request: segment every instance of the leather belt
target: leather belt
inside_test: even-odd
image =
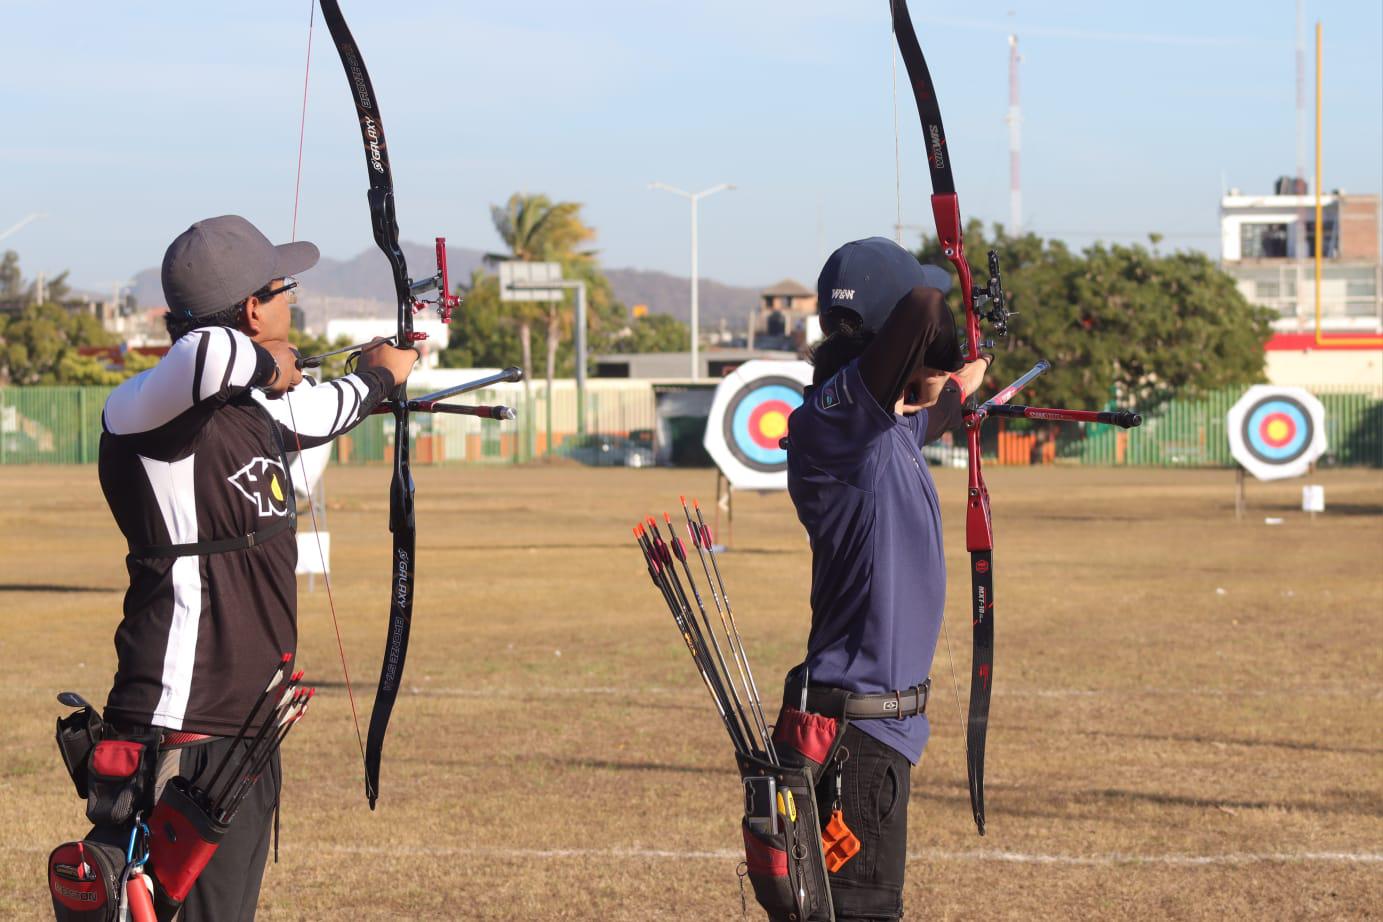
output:
[[[161,732],[160,743],[162,747],[169,748],[189,745],[214,739],[214,735],[181,731],[166,731]]]
[[[850,720],[885,719],[903,719],[925,713],[930,690],[930,677],[922,683],[909,689],[878,693],[865,694],[824,686],[808,686],[806,693],[806,710],[838,719],[843,717]]]

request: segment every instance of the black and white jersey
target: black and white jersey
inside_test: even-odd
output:
[[[390,372],[374,368],[320,385],[307,379],[285,398],[269,399],[258,387],[274,376],[271,354],[239,332],[220,326],[199,328],[178,339],[157,366],[122,383],[105,403],[99,465],[101,488],[130,549],[124,617],[116,633],[117,671],[107,704],[107,719],[210,734],[233,734],[244,720],[281,654],[296,649],[296,543],[292,528],[282,525],[294,512],[284,449],[320,445],[356,426],[395,386]],[[236,538],[271,531],[264,543],[226,552],[167,556],[167,547]]]

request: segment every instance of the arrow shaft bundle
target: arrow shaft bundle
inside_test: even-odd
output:
[[[831,922],[834,918],[817,809],[813,765],[781,761],[735,618],[710,532],[695,502],[695,520],[684,498],[682,504],[688,536],[694,545],[715,617],[710,613],[681,538],[676,534],[670,514],[664,513],[666,536],[652,516],[633,529],[650,578],[669,610],[734,747],[745,798],[745,814],[742,824],[746,858],[744,876],[751,882],[757,901],[775,918],[794,918],[809,922]]]
[[[744,646],[735,623],[707,528],[694,522],[684,503],[687,530],[696,550],[716,618],[708,609],[681,538],[675,532],[670,515],[664,514],[666,537],[654,518],[649,517],[634,530],[650,577],[668,607],[698,671],[711,696],[737,754],[762,759],[776,764],[777,757]],[[724,637],[723,645],[717,633],[716,620]]]

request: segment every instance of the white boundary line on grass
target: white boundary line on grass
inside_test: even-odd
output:
[[[1371,688],[1366,686],[1352,688],[1341,686],[1310,687],[1234,688],[1200,687],[1175,688],[1167,686],[1159,687],[1082,689],[1072,688],[995,688],[995,697],[1047,698],[1088,698],[1139,695],[1244,698],[1267,697],[1326,697],[1383,698],[1383,686]],[[482,688],[413,684],[400,689],[403,694],[489,699],[493,698],[520,699],[537,695],[568,697],[582,695],[646,697],[694,697],[699,689],[689,684],[685,687],[636,686],[620,687],[605,686],[537,687],[514,688],[496,687]]]
[[[1286,852],[1232,853],[1213,855],[1142,855],[1118,852],[1095,855],[1038,854],[1005,851],[926,849],[908,853],[911,861],[976,862],[992,861],[1010,863],[1100,867],[1122,865],[1146,865],[1191,867],[1269,863],[1383,864],[1383,852]],[[627,848],[593,849],[433,848],[338,845],[311,846],[314,850],[346,854],[377,855],[402,854],[478,855],[486,857],[519,859],[620,858],[655,860],[743,860],[743,852],[724,850],[679,852],[667,850]]]
[[[1126,688],[1117,687],[1099,688],[997,687],[993,695],[1003,698],[1054,699],[1147,696],[1167,697],[1256,698],[1306,697],[1321,698],[1351,697],[1357,700],[1383,700],[1383,685],[1371,686],[1366,683],[1357,687],[1337,686],[1283,686],[1252,688],[1146,686]],[[526,700],[536,695],[569,697],[583,695],[597,696],[662,697],[689,697],[699,703],[698,689],[690,683],[679,687],[649,686],[599,686],[491,687],[435,686],[415,682],[400,689],[401,694],[416,696],[441,696],[482,699]],[[51,687],[0,685],[0,693],[11,694],[27,693],[52,694]]]
[[[909,861],[958,862],[992,862],[1084,867],[1109,867],[1127,865],[1182,867],[1233,866],[1268,863],[1297,864],[1317,863],[1366,865],[1383,864],[1383,852],[1268,852],[1203,855],[1176,854],[1146,855],[1119,852],[1091,855],[1052,854],[975,850],[934,849],[909,852]],[[522,860],[583,859],[699,860],[743,860],[743,852],[734,850],[678,851],[636,848],[581,849],[543,849],[431,846],[381,846],[316,844],[300,846],[305,850],[367,856],[470,856]],[[47,853],[51,848],[35,846],[0,845],[0,852],[27,854]],[[299,845],[290,842],[283,849],[291,854]]]

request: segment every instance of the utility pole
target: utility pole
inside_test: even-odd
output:
[[[691,358],[691,380],[700,380],[699,351],[699,289],[698,248],[698,203],[700,199],[721,191],[736,189],[733,184],[724,183],[693,193],[656,181],[649,184],[649,188],[665,191],[689,199],[691,206],[691,246],[690,250],[691,266],[690,322],[691,330],[690,354]]]

